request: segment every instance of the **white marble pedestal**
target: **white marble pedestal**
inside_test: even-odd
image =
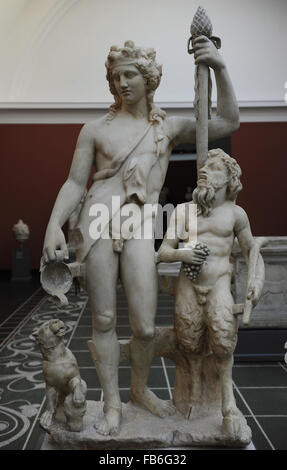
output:
[[[70,450],[96,450],[153,449],[166,448],[170,449],[181,448],[187,449],[204,448],[254,449],[251,443],[251,432],[243,415],[240,416],[241,434],[240,439],[226,434],[222,432],[221,417],[219,413],[207,414],[187,421],[178,413],[168,418],[162,419],[153,415],[147,411],[130,403],[123,405],[123,414],[121,430],[118,436],[102,436],[97,433],[94,427],[95,422],[102,416],[102,409],[103,403],[99,402],[87,401],[87,414],[84,419],[84,430],[80,432],[73,432],[67,431],[64,424],[59,419],[55,420],[50,428],[50,434],[46,436],[45,440],[42,446],[42,450],[55,450],[59,449]]]

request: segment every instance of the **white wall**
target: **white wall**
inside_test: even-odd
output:
[[[158,62],[163,64],[164,77],[156,96],[156,102],[180,103],[193,101],[193,58],[186,53],[186,46],[190,24],[200,0],[6,0],[0,0],[0,57],[1,65],[0,88],[0,101],[13,103],[20,102],[103,103],[112,101],[105,78],[104,62],[110,46],[116,44],[122,45],[126,39],[131,39],[140,45],[157,49]],[[201,3],[207,10],[214,26],[214,34],[222,38],[222,52],[230,72],[238,100],[242,102],[259,101],[282,102],[285,92],[284,85],[287,80],[286,41],[287,0],[205,0]]]

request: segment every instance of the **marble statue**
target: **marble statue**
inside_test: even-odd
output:
[[[178,205],[171,217],[170,223],[158,255],[158,262],[169,262],[182,261],[182,267],[175,288],[175,315],[174,332],[179,349],[186,360],[185,366],[177,368],[173,399],[178,410],[185,416],[191,418],[197,405],[208,404],[206,393],[216,398],[215,375],[207,365],[211,361],[218,375],[219,387],[219,400],[221,407],[223,431],[234,439],[242,439],[242,417],[237,408],[233,392],[232,377],[233,353],[236,345],[238,324],[234,302],[231,292],[231,280],[233,269],[231,254],[234,241],[236,236],[248,266],[248,278],[246,296],[246,304],[251,303],[251,309],[258,303],[264,284],[264,263],[259,252],[260,244],[253,239],[247,214],[235,202],[237,194],[242,188],[240,181],[241,170],[236,161],[219,148],[208,151],[208,159],[199,172],[197,186],[193,193],[193,202]],[[204,392],[203,379],[204,373],[209,384],[210,389]],[[197,214],[189,213],[188,207],[197,204]],[[181,239],[184,243],[183,248],[177,248]]]
[[[70,431],[79,432],[83,430],[83,418],[86,411],[86,395],[87,387],[85,382],[81,379],[76,359],[71,351],[64,345],[64,337],[66,333],[66,326],[60,319],[53,319],[44,323],[33,335],[39,345],[43,358],[43,373],[46,385],[46,409],[40,419],[40,423],[43,428],[49,432],[58,409],[62,404],[67,426]]]
[[[54,262],[58,248],[68,257],[67,247],[62,227],[79,204],[85,191],[92,167],[96,165],[94,181],[85,198],[74,234],[77,241],[76,257],[79,263],[85,264],[86,284],[92,313],[93,333],[89,346],[104,393],[104,411],[102,419],[96,423],[96,432],[101,435],[117,435],[120,431],[122,407],[118,384],[118,367],[120,355],[120,347],[116,334],[116,291],[119,275],[127,297],[132,335],[130,347],[131,373],[130,396],[133,403],[141,406],[160,417],[169,416],[175,411],[171,403],[159,399],[147,386],[149,371],[154,354],[153,345],[155,330],[154,326],[157,302],[157,274],[153,239],[134,239],[119,226],[120,238],[113,239],[112,227],[118,213],[113,212],[112,195],[120,199],[120,212],[127,214],[131,206],[136,205],[141,211],[144,224],[144,207],[147,203],[156,204],[165,179],[171,153],[176,144],[194,144],[196,139],[196,118],[167,117],[164,111],[155,106],[153,101],[155,92],[161,80],[162,67],[156,63],[155,49],[144,49],[135,45],[132,41],[126,41],[123,47],[112,46],[106,62],[107,78],[114,101],[107,115],[100,119],[85,124],[79,135],[69,175],[57,197],[46,232],[43,253],[45,263]],[[192,40],[196,64],[204,64],[214,70],[217,87],[217,114],[208,122],[208,133],[210,141],[230,134],[239,127],[239,112],[233,88],[224,62],[213,42],[205,36],[199,36]],[[88,234],[91,221],[90,211],[95,203],[102,203],[108,210],[110,215],[108,224],[103,229],[111,233],[109,239],[99,236],[96,240]]]
[[[14,224],[12,230],[15,238],[18,243],[18,246],[12,250],[12,274],[11,281],[27,281],[31,279],[30,251],[28,246],[25,246],[25,242],[29,239],[30,231],[28,225],[24,223],[22,219],[18,220],[17,224]]]
[[[30,234],[30,231],[28,225],[24,223],[22,219],[18,219],[20,220],[13,226],[13,231],[15,238],[18,242],[22,243],[28,239]]]

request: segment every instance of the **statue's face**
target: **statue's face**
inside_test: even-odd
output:
[[[146,88],[144,79],[141,73],[135,66],[131,65],[119,65],[114,68],[112,76],[113,78],[115,87],[118,94],[121,98],[123,103],[130,104],[135,104],[140,101],[144,97],[146,97]]]
[[[212,185],[216,190],[224,186],[224,184],[228,183],[228,173],[227,169],[222,160],[218,157],[212,157],[208,158],[204,166],[200,170],[198,176],[197,187],[205,187],[208,185]]]

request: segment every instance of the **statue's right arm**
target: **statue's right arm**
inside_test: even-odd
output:
[[[193,45],[195,52],[195,65],[202,63],[208,66],[214,70],[217,90],[217,104],[216,115],[211,118],[208,122],[208,140],[210,141],[222,138],[231,134],[239,128],[240,122],[239,109],[232,83],[230,77],[223,59],[214,45],[211,40],[204,36],[201,36],[194,39]],[[170,132],[170,136],[174,146],[181,144],[192,144],[196,143],[196,122],[195,118],[190,118],[177,116],[169,117]]]
[[[80,202],[86,188],[93,163],[95,155],[94,133],[91,124],[85,124],[79,135],[70,170],[68,177],[59,192],[49,221],[46,232],[43,250],[43,255],[46,262],[56,259],[55,250],[60,249],[64,251],[66,257],[69,257],[64,234],[61,228],[68,219],[71,214],[77,207]]]

